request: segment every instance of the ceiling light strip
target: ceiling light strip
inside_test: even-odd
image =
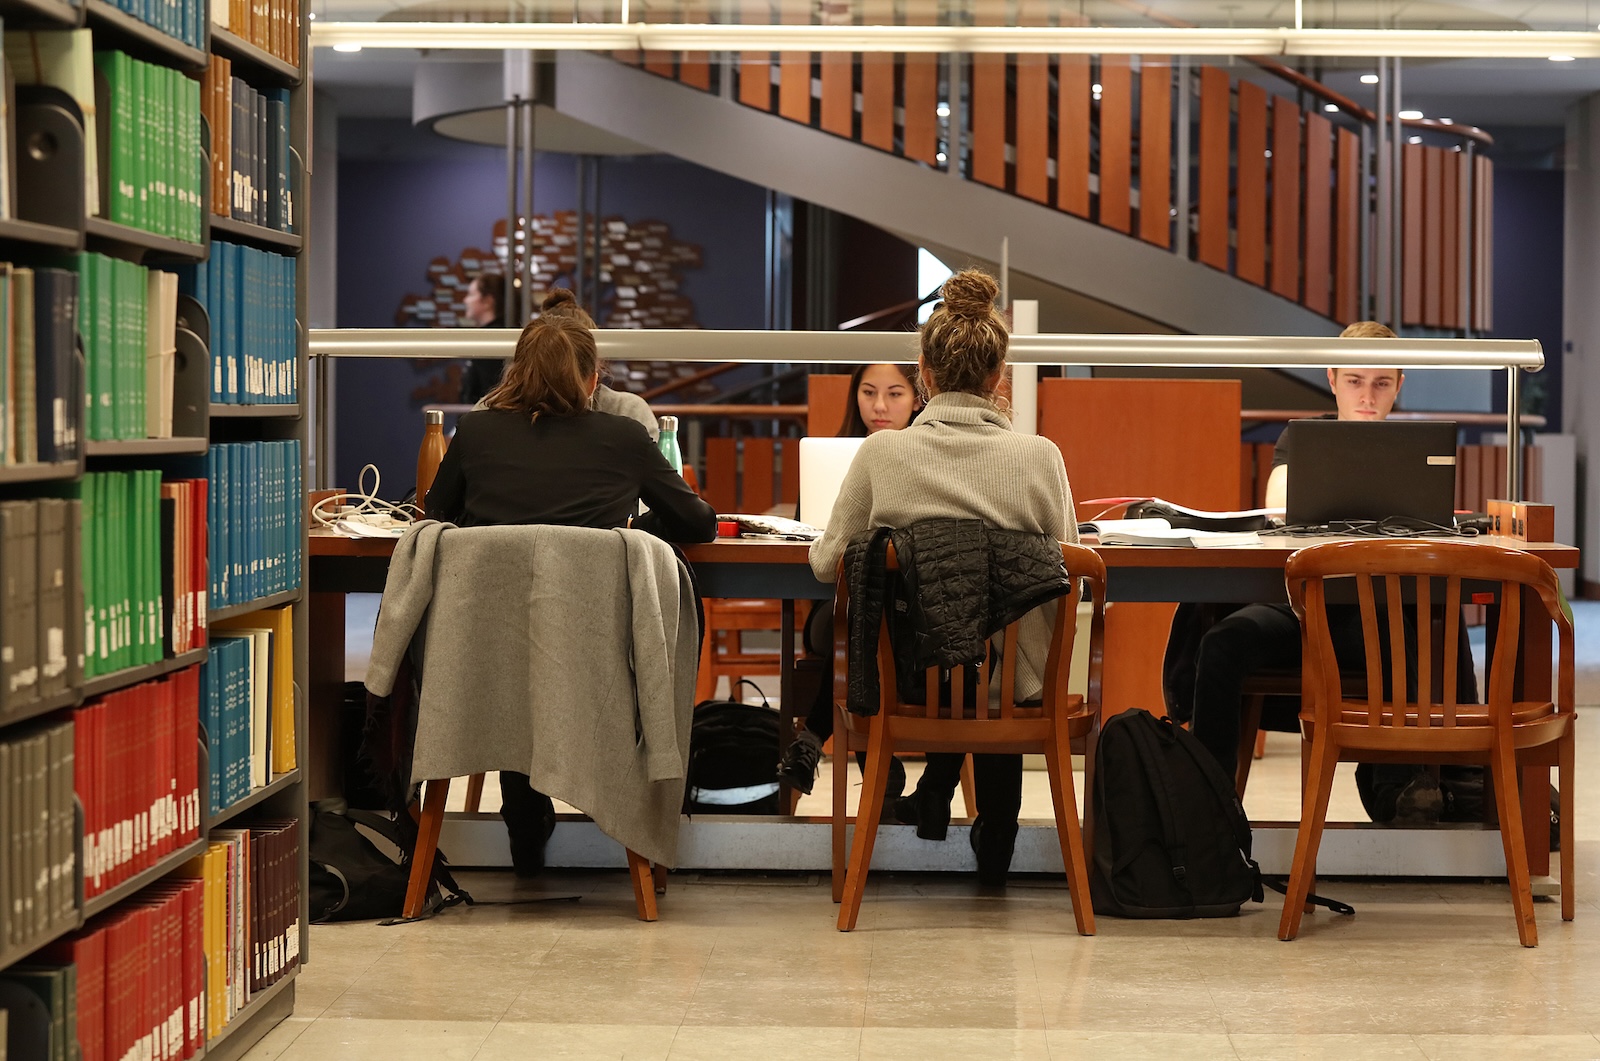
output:
[[[1069,54],[1156,54],[1266,56],[1496,58],[1600,57],[1600,32],[1169,28],[863,26],[540,23],[317,22],[309,27],[313,46],[358,45],[364,48],[437,48],[499,50],[514,48],[603,51],[640,49],[672,51],[800,50],[814,52],[1022,53]]]

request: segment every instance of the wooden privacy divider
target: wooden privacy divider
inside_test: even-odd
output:
[[[1101,56],[1100,61],[1100,81],[1102,89],[1099,111],[1100,168],[1099,173],[1099,224],[1127,234],[1131,226],[1130,210],[1132,131],[1132,83],[1130,66],[1127,56]]]
[[[779,97],[778,114],[790,120],[809,124],[812,117],[812,103],[811,76],[813,55],[807,52],[781,52],[779,60]],[[780,22],[787,24],[807,24],[810,20],[809,11],[782,4]]]
[[[1276,96],[1272,105],[1272,203],[1271,226],[1272,260],[1271,291],[1292,300],[1300,299],[1301,149],[1301,109],[1285,97]]]
[[[854,130],[854,55],[843,53],[825,53],[820,56],[821,84],[820,126],[824,131],[847,138],[852,137]]]
[[[711,77],[709,52],[684,52],[679,58],[679,80],[685,84],[703,91],[711,91]],[[701,24],[710,22],[709,7],[699,2],[685,5],[683,12],[683,20],[688,23]]]
[[[938,140],[938,68],[939,56],[925,53],[903,55],[902,95],[903,151],[905,157],[937,166]],[[934,25],[937,20],[937,11],[932,5],[910,4],[905,9],[904,22],[908,25]]]
[[[1167,57],[1141,57],[1140,112],[1138,148],[1139,170],[1139,238],[1165,248],[1170,246],[1172,187],[1171,159],[1172,151],[1172,89],[1173,67]],[[1187,160],[1182,174],[1187,180]]]
[[[1337,240],[1335,254],[1335,320],[1342,324],[1352,323],[1361,316],[1362,291],[1360,279],[1361,265],[1363,207],[1362,162],[1359,136],[1342,128],[1338,134],[1338,149]]]
[[[1038,432],[1061,448],[1074,497],[1158,496],[1201,509],[1230,510],[1240,497],[1239,429],[1241,384],[1235,380],[1098,379],[1055,378],[1038,381]],[[1161,666],[1174,605],[1121,602],[1107,608],[1107,652],[1104,675],[1104,711],[1108,715],[1136,705],[1161,713]]]
[[[740,52],[739,71],[739,102],[766,111],[772,111],[771,52]],[[766,0],[740,0],[740,10],[743,22],[755,24],[767,23],[770,17],[770,8]]]
[[[1232,86],[1226,70],[1206,65],[1201,70],[1198,177],[1197,260],[1218,269],[1227,270],[1229,266],[1230,120],[1232,109]]]
[[[1235,275],[1259,286],[1266,286],[1267,190],[1267,163],[1268,95],[1264,89],[1250,82],[1241,82],[1238,89],[1237,184]]]
[[[1059,209],[1086,218],[1090,215],[1090,183],[1091,143],[1090,139],[1091,75],[1088,55],[1062,55],[1059,60],[1058,79],[1058,123],[1057,204]]]
[[[1465,162],[1464,154],[1452,152],[1443,154],[1441,204],[1444,214],[1442,248],[1442,278],[1441,320],[1444,327],[1459,330],[1463,325],[1460,313],[1460,253],[1464,219],[1460,194],[1460,178]]]
[[[1326,316],[1331,315],[1331,278],[1332,250],[1330,237],[1333,218],[1332,197],[1336,176],[1332,168],[1333,129],[1331,123],[1320,115],[1308,111],[1305,116],[1305,176],[1303,282],[1302,302],[1307,308]]]
[[[806,433],[810,436],[835,436],[842,424],[849,402],[849,376],[845,374],[823,373],[812,373],[808,378],[808,411]]]
[[[792,504],[798,502],[798,438],[719,437],[704,440],[705,472],[700,494],[718,513],[760,514],[778,504]]]
[[[1481,331],[1490,330],[1493,326],[1491,293],[1492,277],[1492,238],[1493,168],[1489,159],[1480,155],[1473,158],[1474,176],[1472,193],[1474,198],[1473,255],[1474,298],[1473,303],[1473,329]]]

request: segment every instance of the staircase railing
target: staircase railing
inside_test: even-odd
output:
[[[1479,130],[1432,120],[1382,121],[1380,115],[1271,59],[1232,69],[1168,56],[742,53],[727,56],[648,52],[617,55],[647,71],[808,126],[1090,221],[1230,274],[1341,323],[1372,317],[1425,332],[1469,336],[1491,327],[1492,163],[1478,151],[1490,138]],[[979,24],[1049,25],[1051,8],[1034,0],[1012,0],[978,8]],[[935,8],[902,0],[863,0],[862,17],[875,23],[932,24]],[[1402,278],[1393,311],[1380,291],[1379,241],[1393,233]],[[1398,182],[1380,182],[1380,154],[1403,128]],[[744,19],[756,22],[812,17],[745,0]],[[651,18],[695,22],[693,11],[652,4]],[[850,7],[824,5],[821,18],[850,21]]]

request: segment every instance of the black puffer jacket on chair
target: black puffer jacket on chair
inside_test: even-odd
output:
[[[880,626],[887,608],[902,701],[914,700],[922,695],[921,675],[929,666],[952,667],[975,662],[983,658],[989,638],[1034,609],[1069,592],[1059,544],[1045,535],[989,528],[974,518],[922,520],[904,529],[877,528],[850,541],[842,565],[850,583],[847,710],[860,715],[876,715],[881,700],[875,657]],[[884,569],[888,545],[892,540],[899,570],[893,577]]]

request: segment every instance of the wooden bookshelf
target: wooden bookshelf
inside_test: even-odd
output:
[[[82,915],[85,921],[107,910],[169,874],[197,855],[204,853],[208,843],[207,837],[203,837],[172,852],[154,864],[113,888],[84,901]]]
[[[295,87],[301,84],[301,71],[289,63],[252,44],[228,30],[213,26],[211,40],[213,53],[228,58],[236,63],[246,64],[254,70],[260,80],[282,86]]]
[[[212,419],[299,419],[302,415],[301,406],[297,404],[290,405],[280,404],[245,404],[211,403],[209,414]]]
[[[207,617],[208,623],[301,601],[302,591],[297,588],[229,606],[208,609]]]
[[[86,456],[90,458],[116,458],[204,454],[209,446],[205,438],[187,436],[159,439],[143,439],[92,441],[85,443]]]
[[[205,662],[208,651],[203,647],[172,657],[167,657],[159,661],[124,669],[87,679],[81,688],[82,698],[87,699],[169,674],[187,667]]]
[[[71,28],[80,26],[83,15],[82,7],[57,0],[0,0],[0,16],[7,27],[32,29]]]
[[[214,236],[220,232],[234,242],[242,242],[280,253],[301,251],[304,242],[300,235],[217,215],[207,215]]]
[[[82,470],[79,461],[31,463],[7,466],[0,466],[0,485],[44,482],[58,480],[69,480],[77,478]]]
[[[97,46],[103,36],[118,49],[159,64],[187,70],[203,70],[209,61],[207,53],[191,46],[137,19],[104,0],[86,0],[85,7],[88,25],[97,32]]]
[[[84,241],[84,233],[74,229],[11,218],[0,220],[0,243],[23,244],[77,250],[82,248]]]
[[[254,789],[251,793],[206,819],[206,830],[224,825],[232,819],[282,792],[299,786],[302,781],[302,772],[298,768],[276,776],[268,785]]]

